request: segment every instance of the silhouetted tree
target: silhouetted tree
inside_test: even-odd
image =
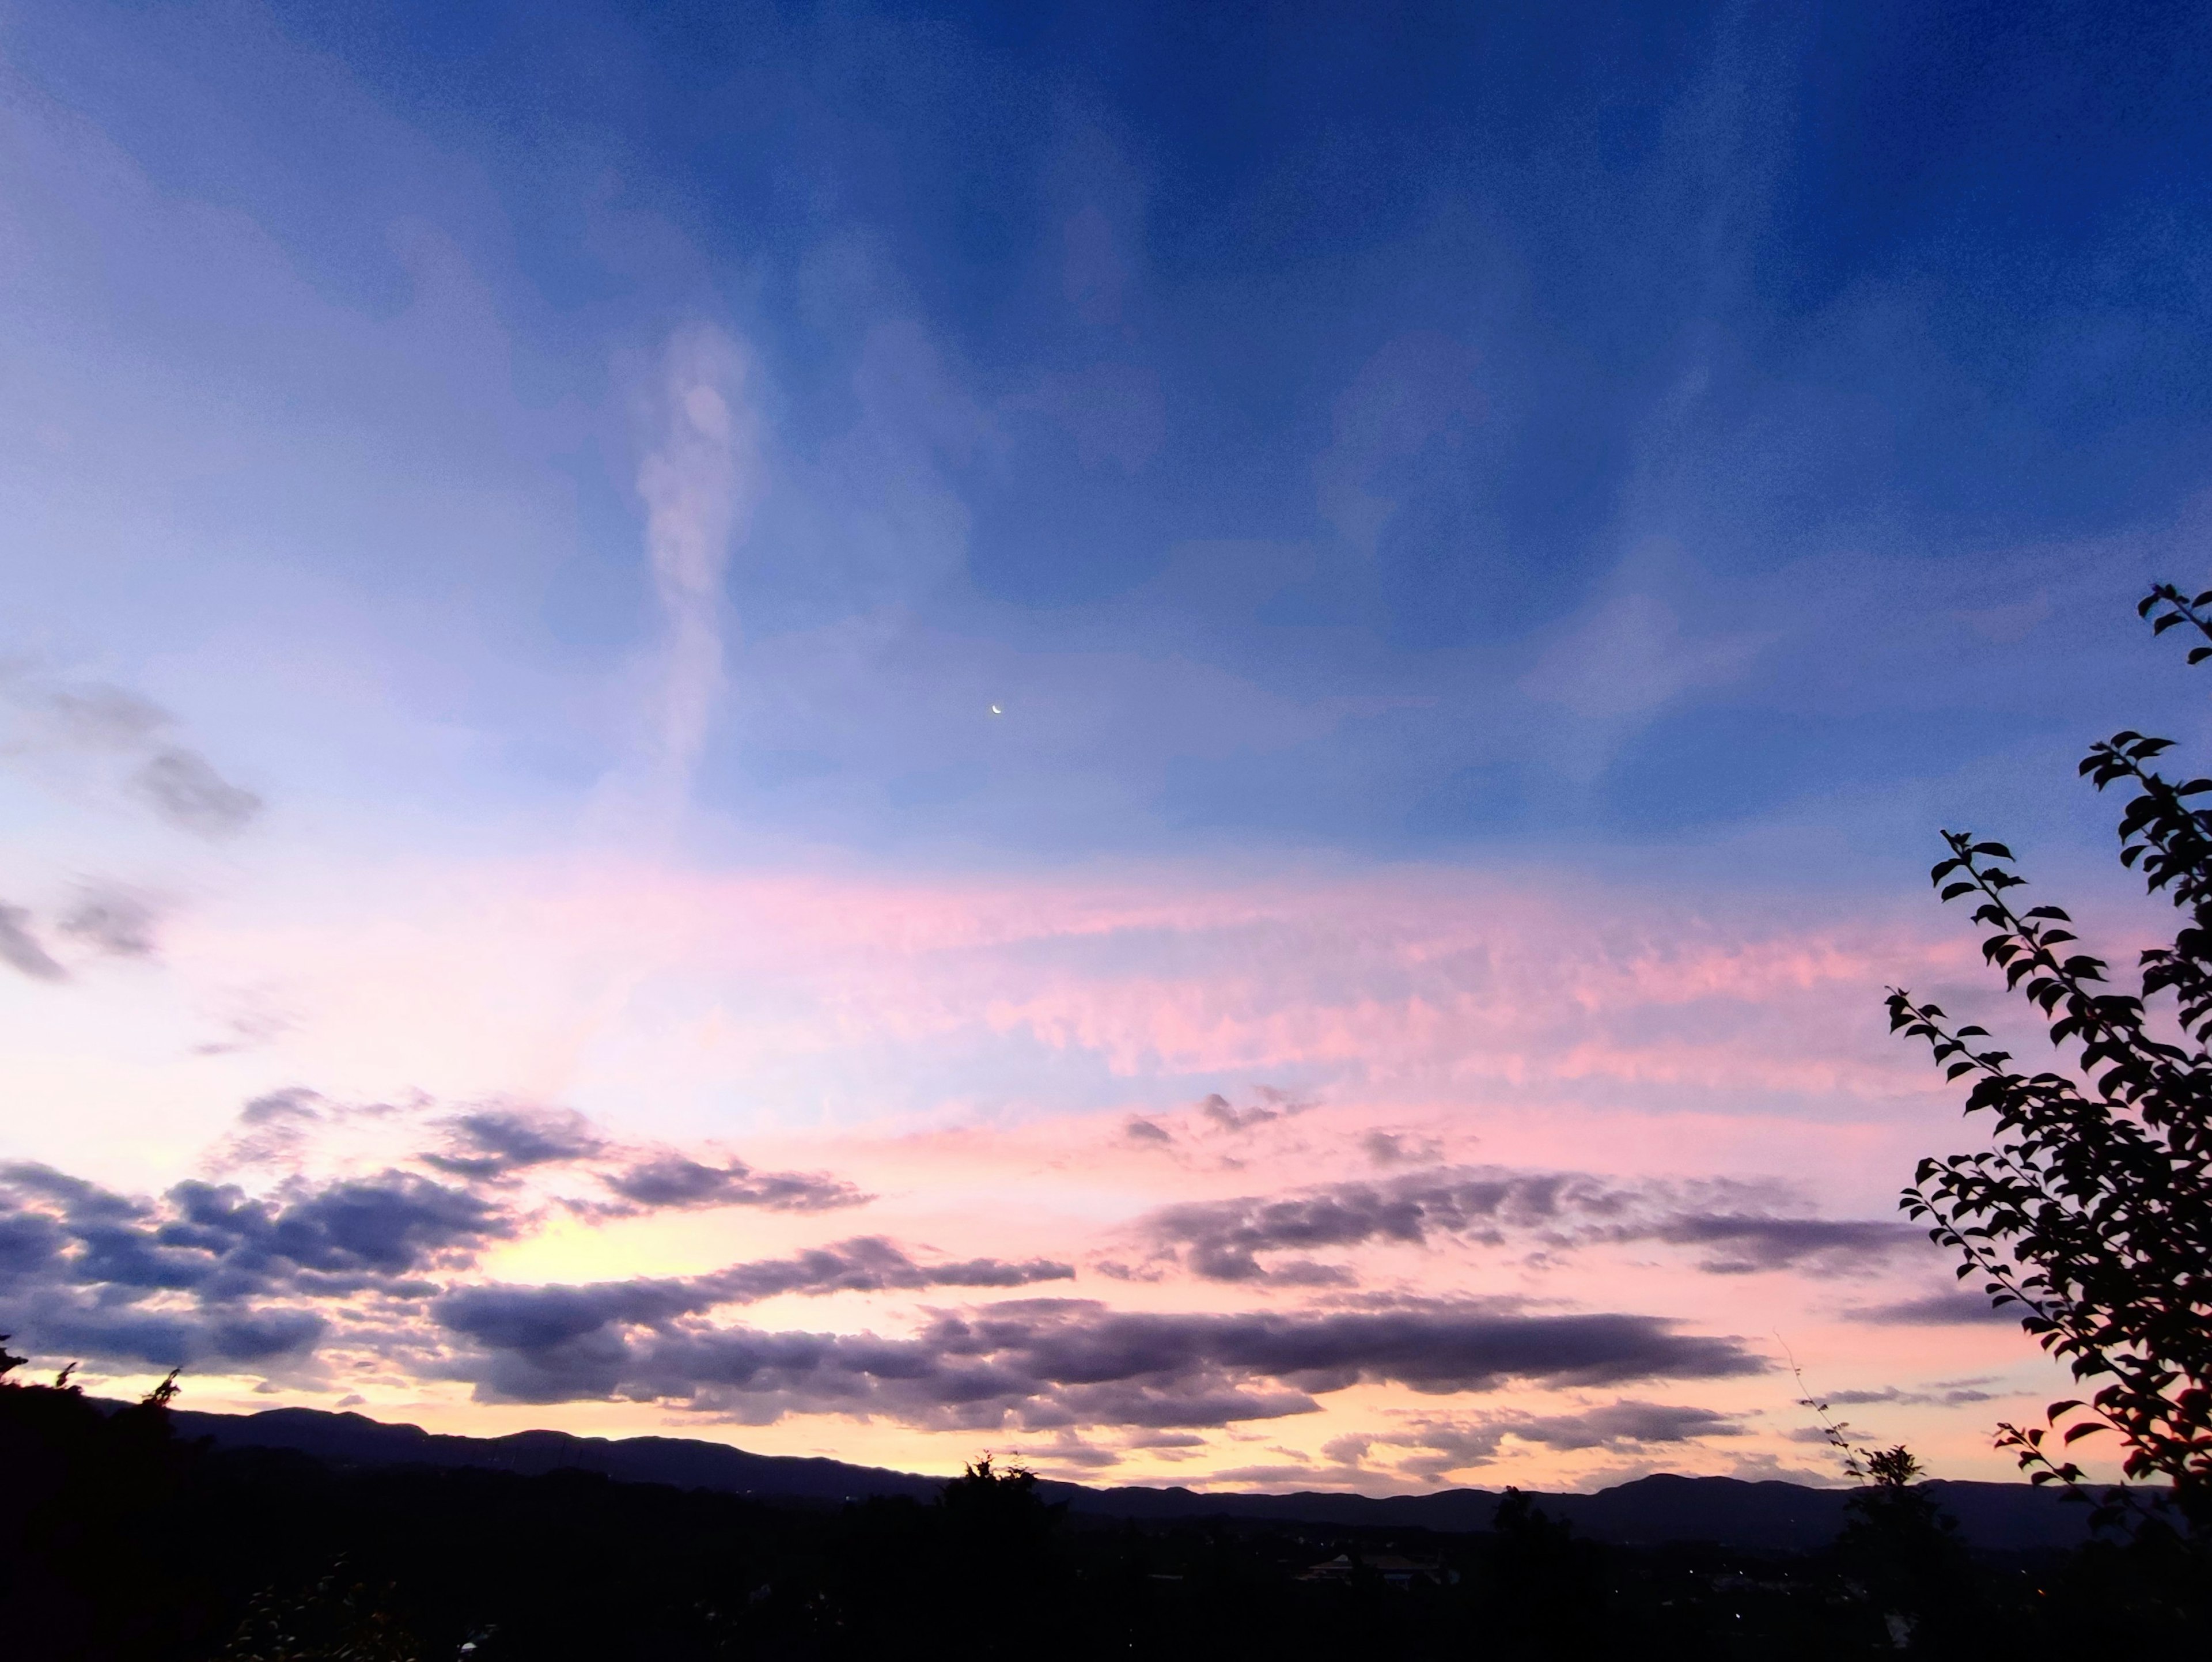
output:
[[[0,1335],[0,1604],[9,1612],[11,1640],[24,1655],[92,1659],[156,1657],[194,1629],[205,1613],[199,1592],[173,1562],[165,1543],[181,1524],[177,1503],[198,1451],[176,1440],[167,1409],[177,1389],[173,1373],[139,1403],[115,1409],[86,1398],[66,1367],[52,1385],[21,1384],[11,1378],[26,1362],[6,1350]]]
[[[1889,999],[1892,1029],[1926,1041],[1951,1080],[1972,1080],[1966,1110],[1994,1117],[1992,1148],[1923,1161],[1901,1202],[1910,1215],[1931,1221],[1930,1237],[1962,1255],[1961,1278],[1978,1274],[1996,1304],[2020,1308],[2023,1326],[2084,1381],[2102,1381],[2087,1400],[2052,1403],[2045,1428],[2002,1426],[1999,1438],[2037,1482],[2081,1480],[2064,1447],[2108,1427],[2122,1439],[2129,1477],[2171,1480],[2179,1507],[2198,1533],[2212,1532],[2212,815],[2190,802],[2212,790],[2212,780],[2170,781],[2148,765],[2171,742],[2126,731],[2094,746],[2079,769],[2100,790],[2119,785],[2131,793],[2119,823],[2121,860],[2185,914],[2172,942],[2142,953],[2139,994],[2106,990],[2105,960],[2077,952],[2069,915],[2056,905],[2017,909],[2011,895],[2024,885],[2008,847],[1946,831],[1950,854],[1930,874],[1944,900],[1975,899],[1984,958],[2040,1015],[2053,1045],[2073,1050],[2073,1073],[2019,1071],[2007,1051],[1972,1048],[1987,1030],[1952,1025],[1941,1009],[1897,989]],[[2212,591],[2191,598],[2161,583],[2137,607],[2159,632],[2189,627],[2212,642]],[[2154,1032],[2146,1001],[2169,991],[2176,997],[2172,1038]],[[2212,657],[2208,643],[2189,652],[2191,664]]]
[[[1591,1543],[1577,1540],[1569,1522],[1551,1516],[1525,1491],[1509,1486],[1493,1514],[1492,1552],[1488,1567],[1498,1624],[1511,1641],[1511,1653],[1543,1658],[1591,1655],[1601,1624],[1604,1598]]]
[[[1905,1446],[1856,1451],[1861,1485],[1845,1501],[1845,1522],[1837,1545],[1845,1568],[1860,1579],[1883,1618],[1889,1642],[1900,1647],[1917,1637],[1942,1649],[1955,1652],[1973,1602],[1973,1568],[1955,1524],[1926,1487],[1924,1469]]]
[[[1002,1550],[1020,1550],[1042,1543],[1056,1527],[1066,1508],[1048,1504],[1037,1492],[1038,1480],[1031,1469],[1017,1464],[994,1464],[993,1455],[987,1452],[975,1462],[964,1465],[962,1476],[946,1481],[940,1493],[938,1506],[957,1536],[979,1546]]]
[[[992,1596],[1003,1605],[1023,1602],[1041,1595],[1059,1574],[1054,1547],[1066,1507],[1048,1504],[1038,1492],[1038,1479],[1031,1470],[1018,1464],[996,1464],[988,1452],[942,1488],[936,1508],[957,1579],[994,1592]]]

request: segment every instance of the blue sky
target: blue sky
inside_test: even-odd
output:
[[[2081,728],[2073,680],[2006,666],[2112,649],[2130,593],[2190,521],[2206,442],[2203,130],[2190,112],[2207,38],[2187,9],[2005,8],[1933,21],[1920,9],[1470,9],[1224,12],[896,9],[362,9],[18,8],[9,32],[21,107],[95,126],[133,180],[65,186],[79,247],[30,258],[21,326],[102,449],[150,380],[291,478],[252,478],[238,455],[179,457],[170,478],[96,476],[111,514],[150,513],[190,536],[198,605],[283,612],[273,587],[303,571],[339,606],[398,607],[397,643],[441,658],[455,586],[476,597],[468,685],[434,694],[496,735],[498,789],[559,791],[608,759],[529,709],[543,684],[608,673],[652,637],[624,387],[668,331],[702,317],[745,340],[779,474],[729,575],[732,620],[746,642],[800,642],[873,617],[872,661],[721,730],[702,764],[704,801],[812,837],[1092,852],[1230,837],[1397,854],[1526,839],[1667,837],[1775,811],[1807,793],[1894,785]],[[72,550],[72,574],[34,583],[30,617],[83,650],[161,650],[179,572],[158,548]],[[2092,563],[2105,601],[2069,633],[1951,616],[2034,604]],[[118,618],[104,640],[76,632],[94,587]],[[466,531],[437,522],[447,491],[491,517]],[[1002,731],[958,720],[995,700]]]
[[[1215,1093],[1366,1148],[1615,1169],[1641,1182],[1779,1184],[1760,1204],[1876,1217],[1947,1109],[1876,1031],[1883,983],[1972,986],[1958,929],[1917,889],[1942,824],[2008,834],[2040,872],[2112,900],[2106,808],[2068,782],[2081,746],[2121,724],[2201,737],[2201,698],[2130,613],[2148,580],[2202,575],[2212,470],[2212,131],[2202,119],[2212,21],[2189,5],[1203,7],[103,5],[0,6],[0,832],[6,852],[0,1021],[44,1093],[5,1153],[148,1194],[237,1165],[241,1106],[285,1091],[377,1106],[452,1130],[464,1111],[586,1112],[632,1152],[716,1135],[870,1182],[891,1221],[979,1252],[1114,1253],[1040,1225],[969,1239],[968,1196],[1164,1116],[1204,1158],[1064,1204],[1103,1229],[1243,1183],[1313,1184],[1337,1157],[1317,1130],[1267,1156],[1203,1142],[1276,1123],[1200,1111]],[[490,1275],[705,1274],[763,1245],[741,1205],[724,1234],[544,1240]],[[461,1424],[456,1407],[390,1342],[383,1406]],[[310,1348],[262,1382],[319,1401],[331,1367]],[[1873,1294],[1820,1306],[1850,1356]],[[1770,1265],[1778,1310],[1807,1306],[1796,1259]],[[1489,1287],[1457,1260],[1407,1285]],[[442,1183],[404,1137],[374,1156]],[[1009,1136],[958,1159],[909,1140]]]

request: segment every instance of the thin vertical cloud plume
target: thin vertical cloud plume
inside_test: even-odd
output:
[[[658,802],[673,813],[684,800],[703,749],[725,674],[723,582],[732,551],[746,533],[762,477],[759,423],[745,396],[751,358],[741,344],[717,328],[702,325],[678,332],[669,342],[653,409],[654,433],[637,474],[637,487],[647,509],[646,541],[649,563],[666,631],[652,778]]]

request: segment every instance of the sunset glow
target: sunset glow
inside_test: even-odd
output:
[[[1456,1484],[1591,1488],[1654,1470],[1837,1480],[1804,1394],[1951,1478],[2013,1476],[1991,1427],[2039,1415],[2063,1378],[1896,1208],[1917,1160],[1975,1144],[1957,1092],[1884,1024],[1893,984],[2000,1026],[2003,989],[1925,882],[1942,825],[1999,833],[2118,962],[2156,927],[2072,760],[2120,725],[2202,740],[2203,703],[2129,632],[2146,581],[2204,571],[2207,293],[2168,244],[2207,178],[2181,98],[2144,107],[2060,156],[1978,76],[1980,46],[1917,36],[1909,71],[1861,41],[1688,8],[1678,31],[1490,21],[1430,54],[1319,22],[1255,47],[1016,9],[425,9],[356,28],[314,7],[78,4],[0,16],[0,488],[8,600],[0,612],[0,1333],[116,1395],[179,1367],[189,1408],[338,1407],[443,1430],[672,1434],[940,1474],[990,1448],[1079,1482],[1405,1492]]]

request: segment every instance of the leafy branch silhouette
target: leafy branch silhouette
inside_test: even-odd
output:
[[[1949,1081],[1972,1080],[1965,1111],[1993,1116],[1994,1145],[1981,1151],[1923,1160],[1899,1204],[1961,1258],[1960,1278],[1978,1275],[1995,1306],[2017,1306],[2023,1327],[2081,1380],[2102,1382],[2088,1397],[2051,1403],[2042,1427],[2001,1424],[1996,1439],[2037,1483],[2061,1482],[2080,1495],[2085,1475],[2066,1450],[2107,1430],[2118,1436],[2127,1478],[2167,1481],[2193,1531],[2212,1527],[2212,813],[2191,803],[2212,790],[2212,778],[2172,782],[2150,765],[2172,742],[2125,730],[2093,746],[2078,770],[2101,791],[2118,785],[2131,793],[2118,824],[2121,861],[2185,915],[2172,942],[2141,953],[2139,992],[2112,990],[2106,960],[2080,951],[2069,914],[2055,904],[2019,908],[2012,895],[2027,884],[2008,847],[1960,831],[1942,833],[1950,854],[1930,871],[1943,901],[1972,900],[1984,959],[2041,1018],[2052,1046],[2071,1051],[2072,1072],[2023,1072],[2005,1050],[1975,1047],[1990,1034],[1895,988],[1888,998],[1891,1030],[1925,1041]],[[2189,651],[2191,665],[2212,658],[2212,590],[2190,596],[2161,582],[2137,606],[2156,633],[2191,627],[2208,642]],[[2153,1032],[2148,1001],[2171,991],[2179,1044]],[[2106,1515],[2140,1504],[2124,1490],[2108,1492]]]

